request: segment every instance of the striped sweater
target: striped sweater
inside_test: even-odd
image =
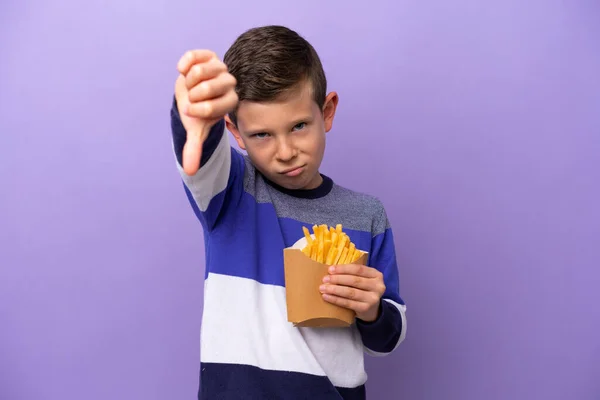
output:
[[[174,151],[186,195],[196,216],[203,227],[205,248],[204,307],[201,326],[200,383],[198,399],[312,399],[365,399],[366,374],[364,366],[364,353],[379,356],[392,352],[404,339],[406,330],[405,305],[399,293],[399,280],[392,232],[383,206],[376,198],[341,187],[323,174],[323,183],[316,189],[294,191],[277,186],[257,171],[247,157],[230,146],[223,119],[214,125],[204,145],[200,169],[194,176],[187,176],[182,169],[182,150],[187,136],[174,101],[171,110],[171,126]],[[283,262],[283,249],[292,245],[302,237],[302,227],[322,224],[332,226],[342,224],[345,231],[358,248],[369,252],[368,265],[383,272],[386,290],[381,302],[381,313],[376,321],[368,323],[358,320],[348,328],[318,328],[296,327],[287,320]]]

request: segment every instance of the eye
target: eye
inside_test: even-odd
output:
[[[263,139],[268,137],[269,135],[268,133],[262,132],[261,133],[257,133],[250,136],[253,138]]]
[[[301,122],[301,123],[296,124],[293,129],[294,130],[300,130],[304,128],[305,128],[306,124],[305,122]]]

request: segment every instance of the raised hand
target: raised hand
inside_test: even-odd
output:
[[[237,106],[238,97],[235,91],[236,79],[229,73],[225,64],[219,60],[214,52],[207,50],[192,50],[184,54],[179,61],[177,67],[180,74],[176,81],[175,92],[180,117],[187,134],[182,156],[182,166],[185,173],[189,175],[195,174],[199,170],[202,151],[202,146],[212,126]]]

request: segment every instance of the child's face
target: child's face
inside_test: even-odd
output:
[[[331,128],[338,100],[338,95],[334,91],[328,95],[322,111],[313,100],[310,84],[306,83],[302,85],[283,99],[266,103],[244,101],[240,102],[237,113],[237,127],[227,118],[227,125],[241,148],[247,151],[249,157],[257,169],[269,180],[287,189],[312,189],[318,187],[322,181],[319,171],[325,148],[326,134]]]

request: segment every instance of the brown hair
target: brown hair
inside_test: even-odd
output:
[[[325,101],[327,86],[325,74],[319,56],[311,44],[294,31],[282,26],[270,25],[250,29],[239,36],[226,53],[223,60],[230,72],[237,80],[236,92],[240,101],[246,100],[260,102],[275,100],[285,95],[303,81],[310,81],[313,98],[321,110]],[[236,110],[229,114],[232,122],[237,125]]]

